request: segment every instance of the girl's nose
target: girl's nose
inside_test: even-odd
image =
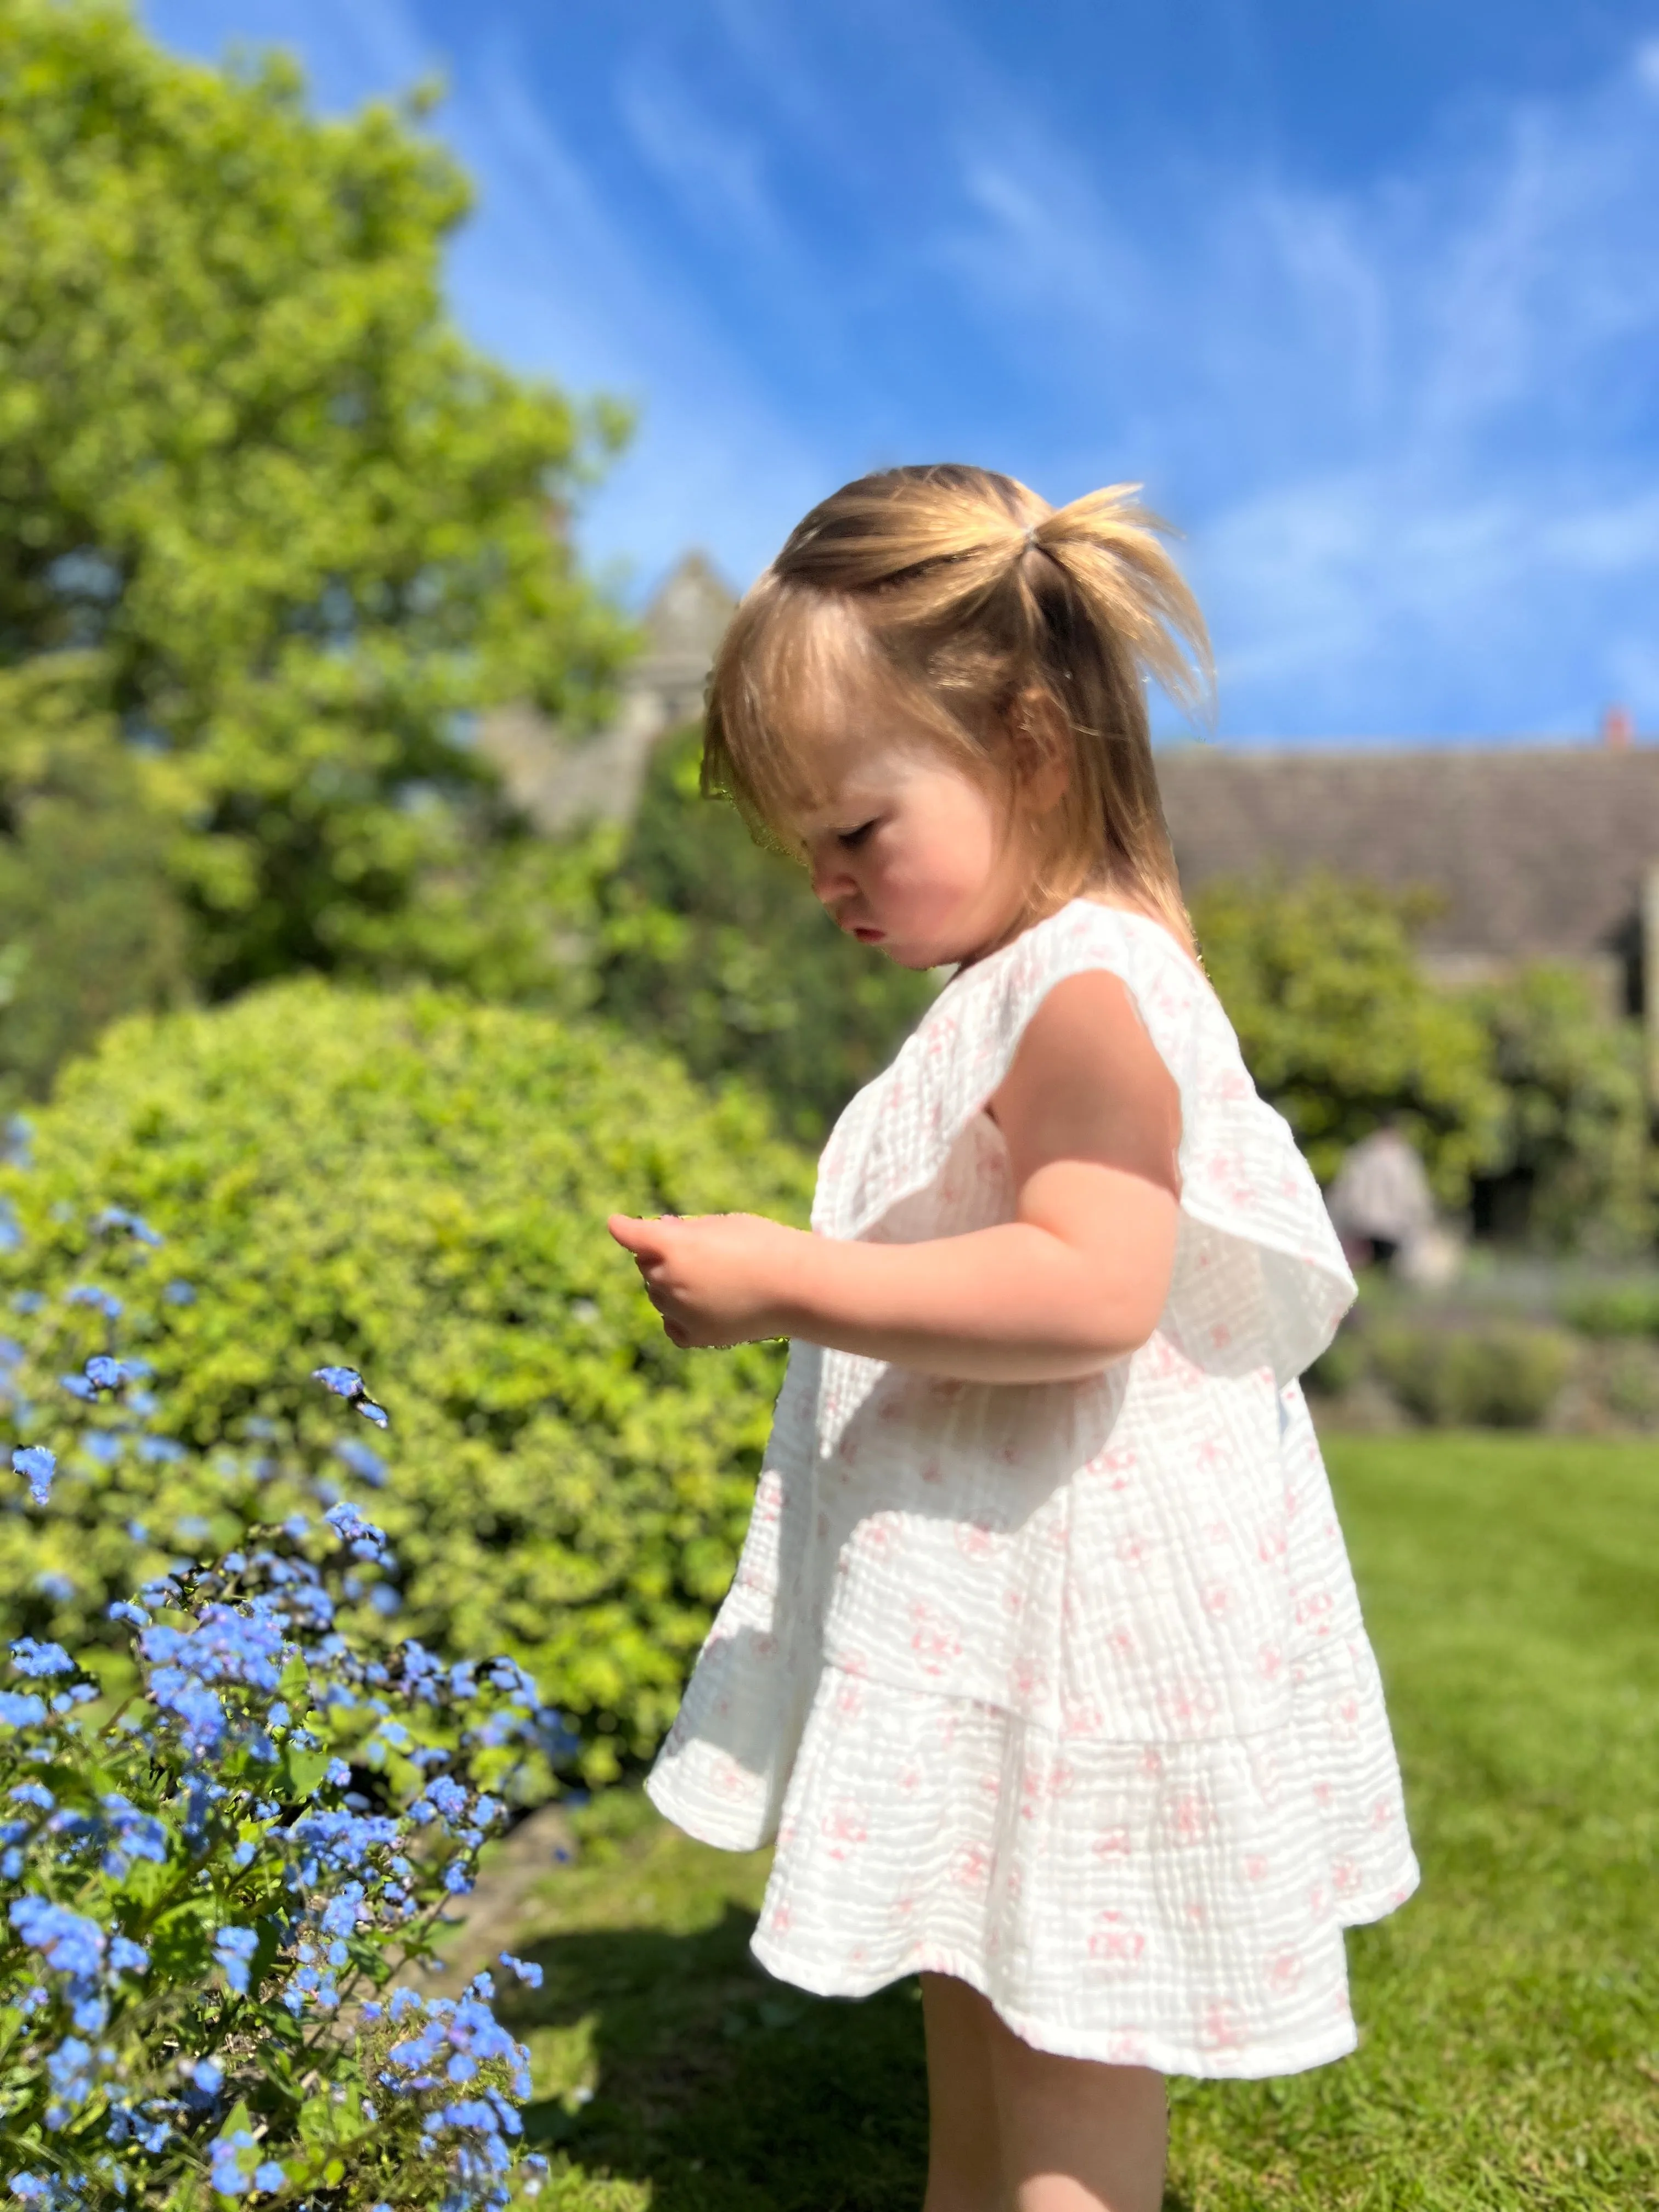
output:
[[[816,853],[811,856],[810,870],[811,884],[814,894],[823,905],[830,906],[837,899],[844,899],[855,887],[843,856],[830,851]]]

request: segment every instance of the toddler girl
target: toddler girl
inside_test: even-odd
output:
[[[806,517],[734,616],[711,679],[704,774],[762,832],[799,854],[834,921],[908,967],[957,970],[890,1067],[853,1100],[828,1142],[809,1235],[752,1216],[613,1222],[677,1346],[794,1340],[743,1557],[648,1786],[668,1818],[715,1846],[777,1849],[754,1948],[769,1971],[810,1990],[854,1996],[921,1973],[932,2102],[927,2212],[1157,2212],[1164,2161],[1164,2074],[1253,2077],[1317,2066],[1353,2048],[1341,1930],[1397,1906],[1417,1881],[1389,1726],[1298,1375],[1328,1342],[1354,1289],[1317,1188],[1283,1121],[1258,1098],[1195,953],[1160,811],[1148,734],[1145,674],[1190,697],[1208,665],[1200,617],[1170,562],[1121,487],[1054,510],[1011,478],[963,466],[885,471],[845,487]]]

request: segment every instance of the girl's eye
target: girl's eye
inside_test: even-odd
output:
[[[869,820],[848,831],[839,833],[839,842],[844,849],[856,849],[866,841],[878,825],[878,817]]]

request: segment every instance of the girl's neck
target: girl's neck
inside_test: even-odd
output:
[[[1052,894],[1024,908],[1004,931],[956,965],[952,981],[1007,947],[1032,929],[1050,920],[1072,903],[1087,902],[1151,923],[1161,930],[1186,957],[1202,969],[1202,963],[1193,939],[1175,929],[1167,916],[1155,910],[1146,901],[1109,885],[1085,884],[1069,892]]]
[[[1049,919],[1071,902],[1071,894],[1064,896],[1055,896],[1022,907],[1003,930],[957,963],[955,973],[962,974],[1007,947],[1035,927]]]

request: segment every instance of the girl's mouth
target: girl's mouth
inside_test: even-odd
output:
[[[854,925],[851,933],[860,943],[876,944],[883,939],[884,933],[878,928],[869,925]]]

